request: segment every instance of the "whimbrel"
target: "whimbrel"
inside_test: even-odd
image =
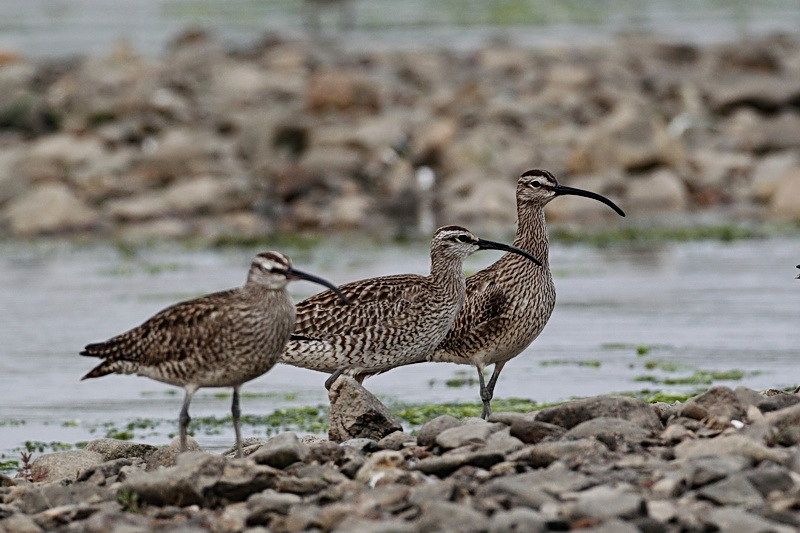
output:
[[[352,304],[344,308],[329,290],[298,303],[295,330],[279,362],[332,374],[325,383],[328,389],[339,374],[344,373],[362,381],[367,376],[383,372],[398,366],[423,361],[445,336],[465,298],[465,281],[461,261],[476,251],[483,249],[505,250],[519,255],[534,268],[541,263],[532,255],[511,246],[481,239],[462,227],[446,225],[435,232],[431,245],[431,273],[427,276],[408,274],[372,278],[346,284],[339,287]]]
[[[490,404],[498,377],[505,364],[524,350],[541,333],[553,310],[556,298],[555,289],[548,261],[548,239],[544,210],[545,205],[558,196],[575,195],[595,199],[611,207],[621,216],[625,216],[624,212],[610,200],[596,193],[561,185],[551,173],[539,169],[527,171],[519,178],[516,191],[518,226],[514,245],[542,260],[545,268],[535,268],[527,261],[520,260],[517,255],[506,254],[490,266],[467,278],[467,298],[452,327],[443,341],[428,357],[427,361],[469,364],[477,368],[483,409],[482,417],[487,419],[491,412]],[[487,385],[484,380],[483,369],[492,363],[495,367]]]
[[[347,300],[330,282],[292,268],[290,260],[279,252],[266,252],[257,255],[251,264],[246,282],[242,287],[215,293],[176,304],[163,310],[139,326],[104,342],[87,345],[80,355],[102,358],[102,362],[81,379],[95,378],[114,373],[139,375],[185,388],[185,396],[179,419],[181,451],[185,451],[190,401],[199,387],[233,387],[232,416],[236,438],[237,458],[242,456],[240,426],[239,388],[242,384],[267,372],[276,362],[291,334],[295,321],[295,307],[286,290],[287,281],[303,279],[329,287],[340,298]]]

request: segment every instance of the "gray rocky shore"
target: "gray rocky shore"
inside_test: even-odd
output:
[[[472,532],[541,532],[574,530],[615,533],[701,532],[790,533],[800,529],[800,396],[776,391],[760,393],[746,388],[715,387],[685,402],[651,404],[628,397],[591,397],[528,413],[494,413],[489,421],[441,416],[426,423],[413,435],[398,429],[395,421],[351,379],[337,381],[338,395],[359,396],[363,399],[331,410],[333,434],[344,442],[284,433],[267,440],[249,439],[244,460],[197,450],[178,456],[174,445],[162,447],[105,439],[90,442],[85,449],[38,456],[22,478],[1,478],[0,531],[17,532],[59,531],[122,532],[154,531],[265,532],[402,532],[425,531]]]
[[[632,36],[602,47],[525,49],[510,43],[494,43],[469,53],[429,49],[346,53],[334,45],[326,47],[274,37],[245,49],[229,51],[215,36],[191,31],[176,38],[160,60],[148,60],[123,45],[103,56],[56,62],[33,62],[13,53],[0,54],[0,236],[85,235],[126,239],[199,238],[207,241],[268,236],[287,231],[410,233],[437,223],[461,224],[487,231],[512,226],[515,217],[513,188],[519,173],[530,168],[546,168],[570,184],[609,195],[633,215],[721,210],[734,218],[788,220],[800,218],[800,38],[794,34],[708,46],[657,42]],[[588,222],[608,215],[601,207],[566,199],[548,206],[550,221]]]

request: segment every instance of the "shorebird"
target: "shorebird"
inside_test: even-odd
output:
[[[451,362],[474,365],[478,373],[481,399],[483,403],[482,417],[487,419],[491,412],[490,404],[498,377],[505,364],[520,353],[535,340],[547,323],[555,305],[556,295],[548,260],[548,239],[544,210],[545,205],[558,196],[575,195],[595,199],[609,206],[621,216],[625,216],[624,212],[610,200],[596,193],[559,184],[552,174],[544,170],[528,170],[519,177],[516,192],[518,227],[513,245],[535,256],[543,261],[543,268],[535,268],[527,261],[520,260],[517,255],[506,254],[490,266],[466,279],[467,297],[452,327],[445,338],[426,360],[434,362]],[[495,367],[487,385],[482,371],[492,363]]]
[[[431,273],[427,276],[408,274],[371,278],[342,285],[338,288],[352,303],[344,307],[329,290],[300,302],[297,306],[297,319],[295,329],[279,362],[332,374],[326,381],[327,389],[341,373],[353,376],[360,382],[367,376],[383,372],[402,365],[423,361],[445,336],[465,298],[465,280],[461,263],[464,258],[481,249],[497,249],[517,254],[533,268],[541,264],[532,254],[507,245],[481,239],[460,226],[444,226],[435,232],[431,245]]]
[[[251,264],[246,282],[242,287],[219,292],[176,304],[161,311],[137,327],[103,342],[87,345],[80,354],[105,360],[81,379],[95,378],[114,373],[139,375],[185,388],[185,395],[179,418],[181,452],[186,451],[187,429],[190,418],[188,410],[193,394],[201,387],[233,387],[233,397],[231,410],[236,438],[237,458],[242,456],[240,424],[239,389],[242,384],[265,373],[275,364],[291,333],[295,322],[295,307],[286,290],[288,281],[303,279],[327,286],[346,303],[346,298],[328,281],[294,269],[287,257],[277,252],[265,252],[257,255]]]

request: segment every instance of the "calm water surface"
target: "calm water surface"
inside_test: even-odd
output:
[[[553,2],[545,0],[451,0],[432,2],[428,0],[354,0],[351,32],[337,32],[340,17],[337,8],[324,9],[319,14],[321,30],[306,31],[308,17],[302,0],[138,0],[131,2],[112,0],[4,0],[0,23],[0,48],[11,48],[32,57],[106,54],[119,39],[124,39],[145,56],[159,56],[176,33],[190,26],[213,29],[230,44],[247,45],[269,31],[298,36],[311,34],[325,38],[336,36],[343,46],[355,49],[437,47],[472,49],[495,37],[504,37],[526,46],[568,46],[608,43],[620,32],[637,31],[667,39],[702,43],[737,40],[747,35],[758,35],[778,31],[795,31],[800,23],[800,5],[794,0],[763,0],[759,2],[703,0],[579,0],[568,2]]]
[[[679,391],[693,391],[694,385],[654,385],[634,380],[645,373],[663,377],[692,375],[696,370],[744,370],[742,380],[721,382],[730,386],[745,385],[756,389],[789,387],[800,381],[800,280],[793,280],[800,253],[797,241],[781,239],[730,243],[702,242],[645,247],[614,246],[601,249],[584,246],[554,246],[550,256],[558,291],[558,303],[546,330],[524,353],[507,365],[496,390],[497,398],[522,397],[544,402],[589,395],[651,388]],[[108,425],[120,427],[137,418],[169,419],[159,429],[135,430],[135,440],[163,444],[174,431],[183,393],[179,389],[135,376],[111,376],[83,382],[79,379],[98,361],[77,355],[85,343],[103,340],[134,326],[173,302],[241,284],[254,250],[201,251],[162,247],[139,252],[131,259],[112,247],[6,243],[0,246],[0,285],[4,289],[0,309],[0,391],[0,452],[14,458],[25,441],[59,441],[71,444],[104,436]],[[402,272],[424,273],[428,267],[427,245],[385,246],[344,243],[290,251],[297,266],[341,283],[370,276]],[[472,368],[448,364],[422,364],[395,370],[368,380],[365,385],[389,404],[478,400],[476,386],[450,387],[444,382],[458,376],[474,377]],[[323,374],[281,365],[244,386],[243,413],[265,415],[281,407],[326,404]],[[201,389],[192,404],[193,416],[228,415],[229,399],[217,397],[218,389]],[[202,446],[219,450],[232,444],[233,429],[224,424],[219,435],[197,435]],[[467,272],[481,268],[498,257],[497,252],[481,252],[468,260]],[[290,286],[295,299],[305,298],[317,290],[313,284],[299,282]],[[679,370],[670,372],[646,368],[647,361],[677,363]],[[266,429],[248,425],[244,436],[265,435]],[[636,355],[639,345],[650,349],[646,355]]]

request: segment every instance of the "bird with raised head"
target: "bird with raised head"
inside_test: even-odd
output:
[[[506,254],[493,264],[466,279],[466,300],[448,334],[426,360],[434,362],[452,362],[472,365],[477,369],[483,406],[482,417],[487,419],[491,412],[491,401],[498,378],[505,364],[529,346],[543,330],[553,311],[556,299],[555,287],[549,265],[549,248],[544,206],[559,196],[572,195],[585,197],[605,203],[621,216],[625,216],[624,212],[608,198],[593,192],[561,185],[549,171],[536,169],[523,173],[517,182],[516,195],[518,223],[514,246],[533,255],[542,261],[543,267],[536,267],[516,254]],[[484,382],[484,369],[493,363],[494,369],[488,383]]]

